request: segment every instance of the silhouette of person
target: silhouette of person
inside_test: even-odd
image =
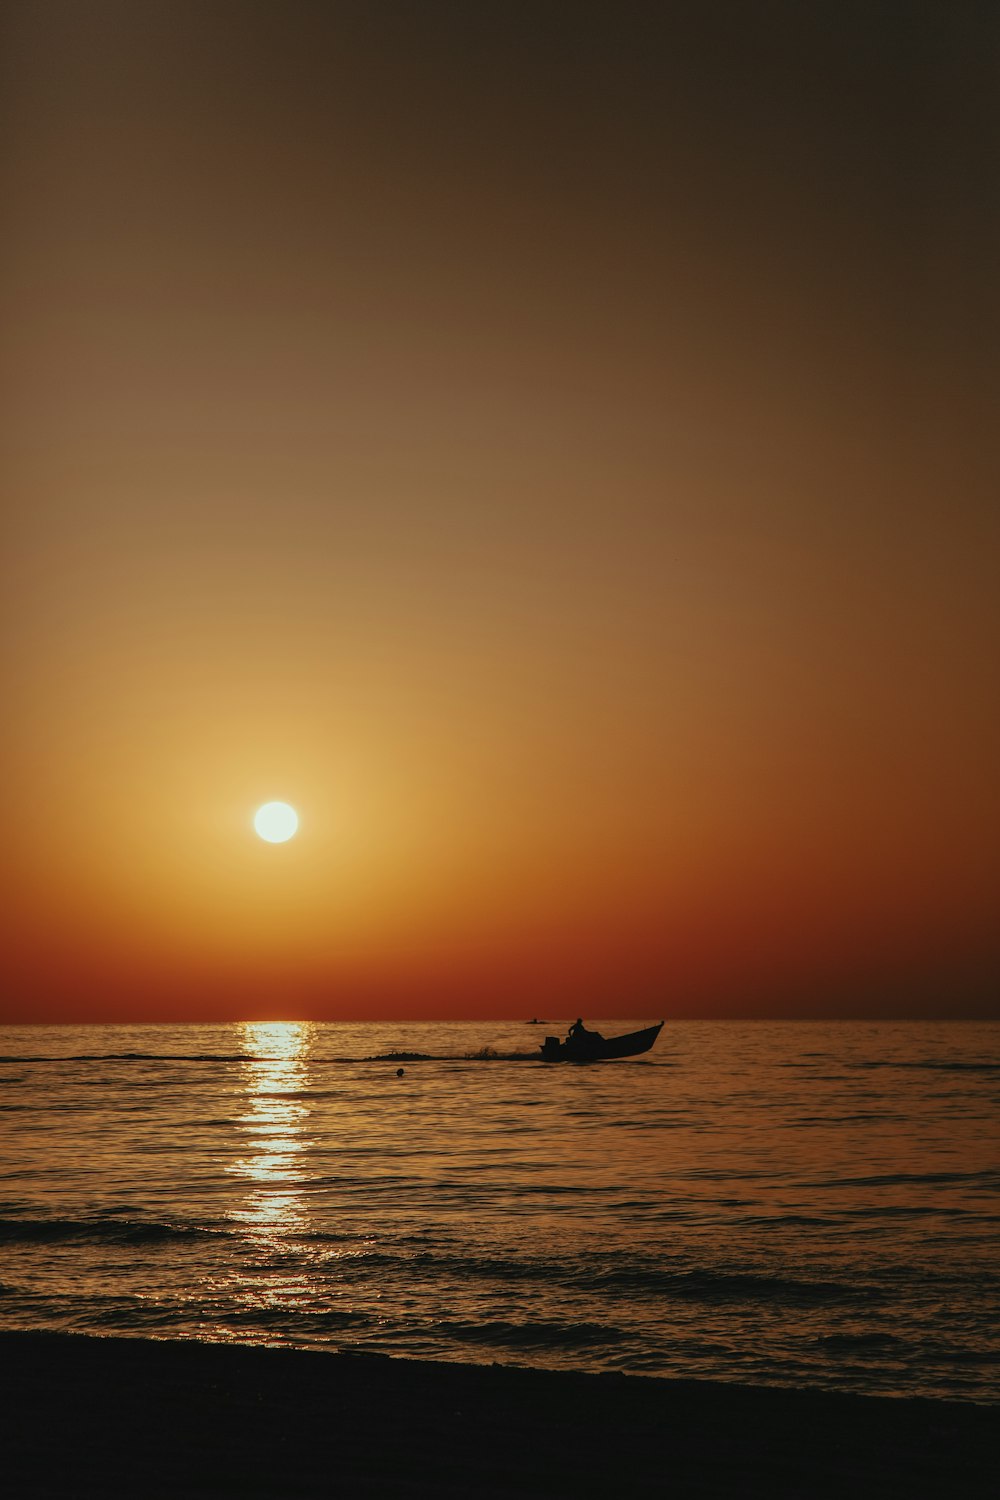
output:
[[[596,1052],[603,1040],[602,1034],[596,1031],[588,1030],[584,1025],[581,1018],[577,1018],[569,1029],[567,1037],[567,1045],[576,1051],[581,1051],[588,1054]]]

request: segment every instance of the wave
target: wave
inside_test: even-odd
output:
[[[804,1185],[827,1188],[838,1187],[865,1187],[973,1184],[994,1189],[1000,1188],[1000,1172],[995,1169],[984,1169],[979,1171],[961,1172],[949,1172],[945,1171],[921,1173],[901,1172],[830,1178]],[[937,1211],[937,1205],[927,1205],[926,1212]]]
[[[287,1058],[270,1058],[252,1054],[239,1053],[231,1054],[202,1053],[190,1054],[172,1054],[141,1052],[119,1052],[115,1053],[98,1053],[47,1055],[0,1055],[0,1064],[41,1063],[57,1065],[72,1062],[146,1061],[165,1062],[245,1063],[275,1061],[287,1061]]]
[[[530,1321],[519,1323],[503,1320],[484,1322],[440,1321],[433,1326],[436,1334],[459,1342],[506,1348],[542,1348],[547,1349],[591,1347],[621,1342],[628,1337],[619,1327],[602,1323],[551,1321]]]
[[[1000,1074],[1000,1061],[939,1059],[896,1060],[890,1059],[870,1059],[845,1063],[845,1067],[863,1070],[915,1070],[919,1071]]]
[[[817,1337],[814,1341],[817,1346],[831,1351],[857,1351],[887,1349],[898,1349],[904,1346],[905,1341],[897,1335],[888,1332],[866,1331],[853,1333],[837,1332]]]
[[[121,1218],[83,1218],[76,1219],[54,1218],[0,1218],[0,1244],[30,1243],[49,1244],[61,1242],[142,1244],[203,1238],[229,1232],[200,1226]]]
[[[746,1271],[717,1272],[699,1269],[680,1271],[644,1267],[640,1268],[614,1268],[586,1276],[586,1285],[594,1289],[632,1291],[664,1297],[710,1303],[753,1302],[805,1307],[880,1302],[885,1300],[885,1294],[878,1289],[826,1280],[812,1280]]]
[[[589,1261],[526,1259],[522,1260],[429,1253],[403,1254],[367,1247],[337,1260],[338,1273],[349,1279],[353,1277],[388,1279],[397,1273],[419,1283],[440,1280],[479,1281],[489,1285],[524,1283],[540,1287],[558,1286],[569,1292],[611,1294],[720,1304],[754,1302],[796,1307],[811,1307],[884,1303],[892,1294],[880,1288],[832,1281],[778,1276],[750,1271],[716,1272],[701,1267],[681,1270],[647,1263],[594,1268]]]
[[[403,1051],[353,1057],[346,1056],[289,1058],[286,1054],[267,1055],[256,1053],[183,1053],[122,1052],[49,1055],[15,1054],[0,1055],[0,1065],[39,1064],[54,1065],[87,1062],[136,1062],[224,1064],[240,1064],[255,1065],[296,1062],[308,1067],[335,1065],[356,1065],[372,1062],[399,1063],[418,1062],[488,1062],[540,1061],[539,1052],[521,1052],[499,1053],[490,1050],[479,1053],[429,1054]]]

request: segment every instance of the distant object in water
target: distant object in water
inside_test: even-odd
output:
[[[645,1053],[652,1048],[663,1026],[663,1022],[638,1031],[607,1039],[599,1033],[586,1030],[578,1019],[570,1029],[565,1042],[554,1036],[547,1036],[540,1050],[543,1061],[589,1062],[625,1058]]]
[[[396,1071],[397,1078],[402,1078],[405,1074],[405,1068],[399,1067]]]
[[[535,1017],[530,1019],[526,1024],[530,1025],[551,1024],[546,1020]]]

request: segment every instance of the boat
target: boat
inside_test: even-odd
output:
[[[639,1055],[648,1051],[652,1048],[663,1026],[662,1021],[652,1026],[615,1037],[605,1038],[598,1033],[584,1032],[583,1036],[571,1036],[564,1041],[549,1035],[541,1046],[541,1056],[544,1061],[590,1062],[625,1058]]]

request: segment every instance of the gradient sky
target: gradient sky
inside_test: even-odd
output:
[[[651,4],[12,0],[4,40],[4,810],[2,1016],[7,1020],[558,1015],[996,1015],[1000,964],[1000,546],[995,459],[1000,11],[986,0],[746,0]],[[265,846],[251,832],[255,806],[276,797],[298,807],[302,832],[289,845]]]

